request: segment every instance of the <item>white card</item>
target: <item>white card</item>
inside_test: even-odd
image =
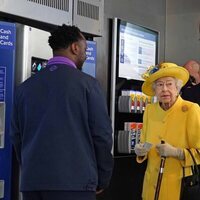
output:
[[[145,142],[143,146],[148,152],[152,146],[152,144],[148,142]]]

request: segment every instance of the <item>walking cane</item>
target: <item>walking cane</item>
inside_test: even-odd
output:
[[[159,195],[162,179],[163,174],[165,163],[165,161],[166,157],[162,156],[161,159],[160,168],[158,176],[156,188],[155,193],[154,200],[158,200],[159,199]],[[161,144],[164,144],[165,143],[162,139],[161,142]]]

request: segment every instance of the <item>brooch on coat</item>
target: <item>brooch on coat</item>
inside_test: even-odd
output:
[[[183,113],[184,112],[188,111],[188,106],[187,105],[183,105],[182,108]]]

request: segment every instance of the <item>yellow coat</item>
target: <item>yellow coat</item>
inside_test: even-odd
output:
[[[147,168],[145,174],[143,186],[143,191],[142,196],[144,200],[153,200],[159,171],[160,163],[160,157],[158,153],[155,148],[155,145],[161,142],[161,139],[174,146],[184,149],[185,157],[185,161],[181,161],[175,158],[171,157],[166,158],[164,171],[160,191],[159,200],[179,200],[180,191],[182,174],[182,166],[189,166],[193,163],[189,154],[185,148],[190,148],[198,163],[200,162],[200,158],[196,152],[194,148],[200,149],[200,107],[196,104],[184,100],[179,96],[177,100],[173,106],[169,110],[165,111],[159,106],[159,103],[153,104],[148,105],[145,111],[143,119],[143,128],[141,136],[141,141],[142,143],[146,141],[151,143],[154,145],[149,152],[147,157],[148,161]],[[137,156],[137,162],[143,162],[145,159],[140,160]],[[190,167],[188,167],[186,173],[189,174],[190,172]]]

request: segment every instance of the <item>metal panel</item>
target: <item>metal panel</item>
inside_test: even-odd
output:
[[[31,76],[31,65],[32,57],[35,57],[41,59],[47,60],[52,57],[52,51],[49,45],[48,44],[48,38],[50,34],[49,32],[38,29],[28,26],[20,24],[17,24],[17,39],[16,60],[16,76],[15,74],[16,79],[16,83],[17,85],[25,80]]]
[[[112,43],[112,47],[111,64],[111,86],[110,103],[110,115],[112,123],[112,127],[115,131],[115,104],[116,86],[116,64],[117,46],[117,18],[115,18],[113,19],[112,30],[113,34]],[[114,146],[113,144],[112,153],[114,156]],[[113,142],[115,142],[114,137],[114,131],[113,132]]]
[[[79,27],[83,32],[88,33],[93,35],[102,36],[103,23],[104,7],[104,0],[74,0],[74,13],[73,24]]]
[[[9,14],[15,15],[21,17],[38,21],[43,22],[54,25],[60,25],[64,23],[70,25],[72,24],[72,1],[74,0],[16,0],[0,0],[0,11]]]

